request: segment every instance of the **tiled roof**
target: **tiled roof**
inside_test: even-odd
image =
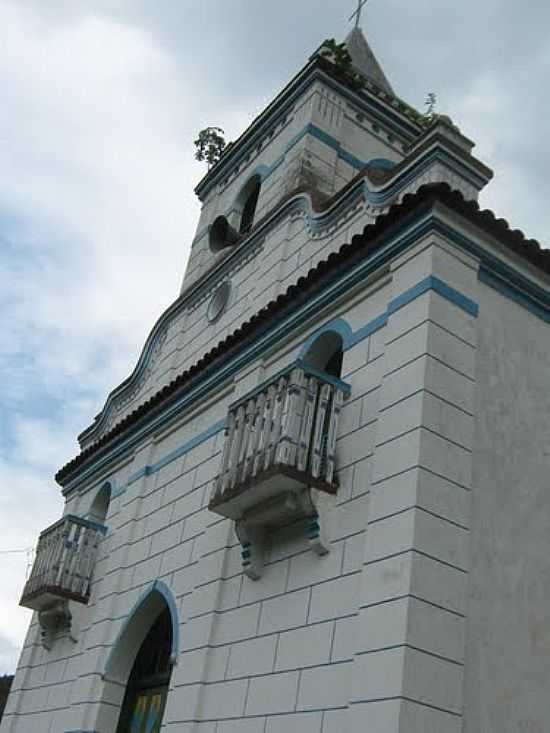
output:
[[[372,224],[366,226],[361,235],[356,235],[336,252],[332,253],[282,294],[269,303],[208,352],[197,362],[124,418],[107,433],[59,470],[55,478],[62,485],[82,466],[126,435],[130,429],[145,423],[202,379],[206,371],[210,373],[282,318],[308,299],[330,279],[376,251],[386,242],[391,230],[409,220],[413,220],[439,203],[468,220],[484,232],[492,236],[516,254],[550,275],[550,250],[542,249],[537,241],[526,239],[521,231],[512,229],[504,219],[497,219],[490,210],[480,210],[477,202],[465,200],[461,193],[451,190],[447,183],[423,185],[415,194],[407,194],[401,203],[392,206]]]

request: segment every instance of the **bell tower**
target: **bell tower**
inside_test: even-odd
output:
[[[183,292],[227,253],[219,254],[224,249],[216,226],[214,239],[208,237],[213,223],[222,215],[229,226],[225,246],[230,247],[270,214],[295,195],[307,193],[316,209],[323,206],[366,168],[381,178],[402,161],[411,145],[423,131],[420,116],[396,96],[360,27],[355,26],[341,45],[328,39],[313,54],[305,66],[239,138],[228,146],[221,159],[198,184],[196,192],[202,203],[202,210],[182,288]],[[243,210],[248,201],[246,233],[242,231]]]

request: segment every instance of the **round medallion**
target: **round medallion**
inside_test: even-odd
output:
[[[224,281],[216,291],[210,301],[207,312],[207,320],[211,323],[218,319],[226,308],[231,290],[231,285],[230,281]]]

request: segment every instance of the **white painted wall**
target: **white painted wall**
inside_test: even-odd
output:
[[[465,733],[497,730],[505,733],[546,731],[550,725],[550,706],[548,697],[550,618],[549,553],[550,545],[550,500],[548,494],[549,471],[550,399],[548,387],[550,371],[550,343],[548,325],[524,308],[484,285],[479,287],[480,317],[478,322],[477,413],[473,462],[473,514],[471,549],[472,563],[469,587],[469,615],[465,685]]]

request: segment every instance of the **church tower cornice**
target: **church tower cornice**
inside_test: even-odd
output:
[[[398,137],[405,148],[409,145],[423,132],[425,124],[424,117],[413,108],[368,77],[364,78],[364,86],[359,90],[345,74],[340,72],[335,64],[320,55],[321,46],[300,71],[249,126],[238,139],[229,145],[218,163],[211,168],[195,188],[195,192],[202,202],[214,187],[227,185],[232,177],[241,173],[244,167],[252,164],[255,157],[273,136],[273,130],[282,123],[295,102],[302,95],[317,81],[321,81],[343,97],[359,112],[367,113]]]

